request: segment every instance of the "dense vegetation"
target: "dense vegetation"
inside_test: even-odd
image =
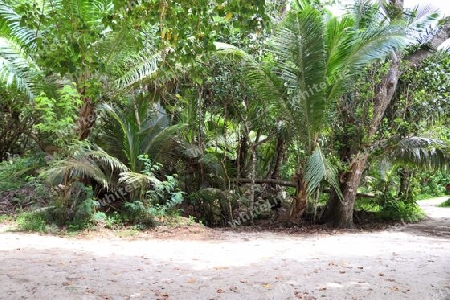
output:
[[[168,216],[187,215],[210,226],[251,224],[262,219],[290,226],[309,221],[345,228],[353,226],[355,210],[377,212],[380,218],[416,221],[422,216],[415,201],[421,198],[442,195],[450,179],[446,172],[449,160],[450,53],[436,47],[450,35],[449,20],[426,8],[404,9],[399,1],[389,1],[381,7],[368,1],[358,1],[341,16],[335,16],[319,1],[204,1],[200,0],[178,1],[62,0],[44,1],[0,0],[0,206],[0,214],[11,203],[17,208],[30,207],[35,211],[21,215],[20,222],[39,230],[50,224],[78,229],[91,224],[151,226]]]

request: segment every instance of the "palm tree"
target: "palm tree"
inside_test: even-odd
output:
[[[279,98],[283,106],[287,121],[296,138],[300,152],[296,175],[297,187],[297,194],[292,204],[290,212],[291,220],[295,220],[305,209],[308,197],[318,189],[320,183],[325,179],[342,199],[340,188],[335,169],[325,156],[320,146],[320,137],[328,121],[328,111],[333,108],[333,104],[346,90],[351,89],[352,79],[370,63],[384,58],[405,44],[405,29],[401,26],[387,24],[381,19],[371,20],[371,27],[362,28],[362,22],[358,15],[347,14],[340,18],[334,17],[316,8],[308,1],[298,1],[297,6],[289,12],[273,40],[272,52],[277,59],[278,68],[275,72],[283,82],[287,92],[287,96]]]
[[[378,139],[378,132],[386,111],[397,90],[397,83],[401,73],[400,67],[403,47],[396,47],[390,56],[379,64],[373,65],[365,72],[361,72],[364,81],[371,84],[367,95],[362,95],[356,87],[347,90],[346,94],[339,99],[339,109],[335,111],[336,123],[342,122],[342,127],[344,132],[343,139],[346,144],[338,153],[338,157],[343,168],[339,171],[340,189],[345,201],[340,199],[336,193],[332,193],[327,204],[327,212],[324,219],[337,227],[351,227],[353,223],[353,211],[358,187],[371,155],[371,149]],[[434,12],[428,12],[417,14],[420,19],[404,18],[402,1],[389,1],[384,7],[383,13],[379,6],[374,6],[366,1],[359,1],[356,6],[356,11],[361,12],[364,17],[359,19],[358,25],[361,31],[370,33],[382,28],[397,28],[402,31],[407,31],[409,36],[408,45],[417,45],[414,32],[419,28],[428,23],[437,16]],[[359,128],[350,132],[352,128]]]
[[[71,198],[72,189],[77,187],[76,183],[83,183],[87,185],[92,185],[94,181],[103,189],[108,190],[117,187],[119,173],[128,171],[128,168],[116,158],[111,156],[98,146],[87,142],[80,141],[73,144],[63,150],[63,158],[57,158],[50,162],[49,166],[44,169],[40,174],[47,182],[53,186],[60,187],[62,193],[61,202],[62,208],[67,209],[76,205],[75,200]]]

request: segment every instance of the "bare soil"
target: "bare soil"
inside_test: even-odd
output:
[[[14,231],[6,224],[0,224],[0,299],[197,299],[377,299],[450,299],[450,208],[437,208],[437,204],[448,198],[440,198],[420,202],[429,217],[419,224],[406,225],[399,223],[384,230],[374,231],[331,231],[289,234],[274,232],[258,232],[215,230],[198,226],[182,227],[175,229],[161,228],[157,231],[124,238],[110,231],[102,231],[70,237],[30,234]]]

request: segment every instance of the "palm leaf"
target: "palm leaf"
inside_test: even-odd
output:
[[[153,175],[148,175],[140,173],[134,172],[121,172],[120,175],[119,182],[127,185],[133,187],[134,190],[140,192],[141,196],[148,190],[150,186],[155,185],[160,185],[161,183],[159,179],[158,179]]]
[[[390,160],[400,163],[416,166],[427,169],[447,169],[450,165],[449,147],[441,140],[422,137],[407,137],[402,139],[392,146],[391,146],[384,150],[388,153]]]
[[[35,48],[36,32],[29,29],[25,28],[21,25],[22,17],[14,11],[14,9],[2,1],[0,3],[0,35],[3,37],[8,39],[29,49]]]
[[[336,192],[340,199],[342,200],[343,198],[342,192],[341,192],[336,168],[327,160],[320,148],[321,147],[317,147],[309,158],[306,167],[305,176],[305,180],[307,184],[307,192],[310,196],[316,191],[322,181],[324,180],[328,182]]]
[[[21,46],[13,41],[3,37],[0,37],[0,81],[4,82],[8,86],[16,85],[17,89],[27,94],[31,100],[33,99],[37,93],[35,85],[37,76],[40,72],[40,70],[31,57],[26,54],[21,47]]]
[[[132,86],[145,80],[153,77],[159,68],[158,63],[162,60],[162,56],[160,52],[152,52],[147,49],[143,49],[139,54],[134,56],[132,61],[129,57],[128,61],[125,61],[123,65],[128,65],[128,67],[123,69],[129,70],[124,73],[116,80],[115,85],[117,90],[123,90]]]
[[[41,175],[46,178],[47,182],[53,185],[62,184],[67,184],[66,180],[68,179],[72,180],[76,178],[82,179],[91,178],[95,180],[104,187],[109,188],[108,179],[103,172],[92,160],[86,159],[71,159],[61,160],[57,162],[51,167],[44,171]]]
[[[326,57],[324,41],[324,28],[321,16],[319,12],[310,7],[306,6],[302,11],[289,13],[281,29],[276,35],[274,41],[274,52],[278,59],[279,66],[281,70],[280,74],[291,97],[288,97],[289,101],[286,102],[287,110],[291,115],[291,119],[300,133],[304,132],[308,140],[312,140],[314,134],[318,132],[323,124],[324,112],[326,103],[323,89],[314,87],[324,82],[326,74]]]
[[[177,124],[163,129],[156,135],[154,137],[147,145],[144,149],[144,153],[148,154],[153,158],[157,160],[164,154],[168,153],[173,147],[173,145],[170,141],[171,139],[182,131],[187,127],[187,124]]]

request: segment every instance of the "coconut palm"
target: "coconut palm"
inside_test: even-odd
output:
[[[260,71],[255,72],[254,64],[249,64],[249,80],[252,81],[262,99],[278,99],[283,107],[283,118],[290,126],[290,130],[298,143],[300,154],[296,175],[297,193],[291,207],[290,214],[293,220],[304,210],[309,195],[315,192],[324,178],[340,195],[340,190],[335,169],[325,156],[320,146],[320,136],[328,121],[328,112],[334,101],[350,88],[354,75],[364,70],[368,64],[387,57],[394,50],[406,44],[404,27],[390,24],[378,16],[370,18],[370,27],[365,27],[359,15],[348,14],[340,18],[334,17],[316,8],[308,1],[298,1],[296,7],[287,13],[286,17],[272,41],[271,51],[276,59],[276,67],[269,71],[261,66],[260,70],[266,71],[265,77]],[[274,73],[282,83],[281,87],[272,81]]]

